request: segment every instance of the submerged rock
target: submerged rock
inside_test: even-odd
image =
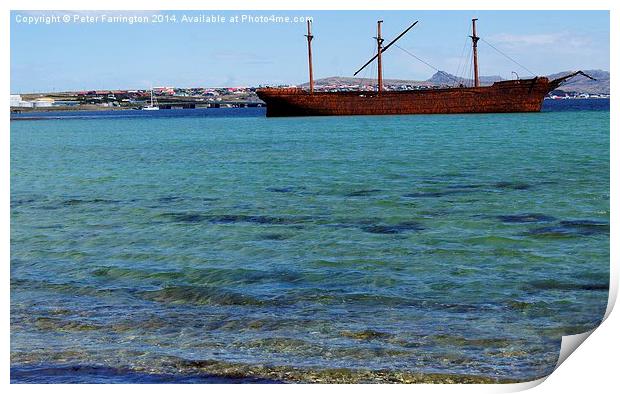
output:
[[[577,290],[592,291],[605,291],[609,290],[609,283],[588,283],[570,282],[560,281],[552,279],[543,280],[533,281],[526,284],[524,286],[525,289],[534,290],[562,290],[573,291]]]
[[[95,199],[70,199],[66,200],[61,203],[62,206],[71,206],[83,204],[113,204],[121,202],[117,200],[116,200],[97,198],[93,198]]]
[[[391,225],[379,224],[375,224],[361,227],[362,231],[369,233],[378,234],[398,234],[406,232],[420,231],[425,228],[417,222],[402,222],[395,224]]]
[[[547,222],[555,221],[554,217],[542,214],[534,213],[524,213],[526,214],[504,215],[500,215],[496,217],[504,223],[524,223]]]
[[[361,331],[342,331],[341,334],[342,336],[354,339],[363,340],[369,340],[387,338],[392,337],[392,334],[387,333],[368,329]]]
[[[495,187],[501,189],[522,190],[526,190],[531,188],[531,185],[526,183],[520,182],[513,182],[501,181],[503,182],[498,182],[494,184]]]
[[[170,218],[174,221],[178,222],[187,223],[198,223],[208,219],[206,215],[195,213],[169,213],[167,214],[163,214],[162,216]]]
[[[381,192],[381,190],[379,189],[369,189],[365,190],[359,190],[355,191],[345,194],[346,197],[364,197],[374,195]]]
[[[583,236],[588,236],[604,234],[609,234],[610,226],[608,222],[589,220],[565,220],[556,225],[535,228],[528,231],[526,235],[545,237],[560,237]]]
[[[293,193],[295,190],[295,188],[291,187],[270,187],[266,188],[266,191],[277,193]]]
[[[584,235],[601,234],[609,234],[610,226],[608,222],[599,221],[591,220],[565,220],[560,222],[560,225],[569,228],[577,230],[580,234]]]
[[[169,202],[174,202],[183,200],[183,197],[177,196],[165,196],[167,197],[162,197],[157,199],[158,202],[166,203]]]
[[[422,192],[409,193],[404,195],[403,196],[403,197],[412,198],[435,198],[462,193],[462,191],[458,190],[446,190],[444,191]]]
[[[476,189],[484,187],[484,185],[480,184],[457,184],[453,185],[448,185],[447,188],[452,189]]]
[[[266,304],[262,300],[238,293],[212,287],[202,286],[170,286],[159,290],[149,291],[145,291],[138,293],[141,297],[147,300],[170,304],[218,305],[250,305],[257,306]]]
[[[208,222],[214,224],[224,224],[247,223],[278,225],[289,225],[300,224],[312,220],[310,217],[294,216],[271,216],[255,215],[233,214],[225,214],[221,215],[215,214],[209,214],[188,212],[186,213],[166,213],[159,215],[177,222],[186,223],[191,223]]]
[[[259,236],[259,239],[264,240],[276,241],[280,241],[285,240],[290,238],[290,236],[285,234],[273,233],[266,233],[268,234],[263,234]]]
[[[44,317],[37,317],[34,322],[34,326],[41,330],[45,330],[65,332],[75,332],[96,330],[102,327],[98,325],[79,321],[71,320],[65,320],[60,318]]]

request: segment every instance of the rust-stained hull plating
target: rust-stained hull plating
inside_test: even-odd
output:
[[[539,112],[545,95],[560,84],[559,80],[550,81],[545,76],[531,79],[495,82],[492,86],[476,87],[465,87],[400,91],[384,91],[380,93],[369,91],[339,92],[310,92],[297,88],[266,88],[257,90],[257,96],[267,104],[267,117],[301,116],[366,115],[440,114],[475,113]]]

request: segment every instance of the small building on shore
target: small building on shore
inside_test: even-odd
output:
[[[10,107],[30,108],[33,107],[33,103],[29,101],[24,101],[21,96],[22,95],[16,94],[11,94],[10,97]]]
[[[43,98],[37,98],[33,103],[35,108],[41,108],[52,107],[54,104],[55,100],[51,98],[45,97],[41,97]]]

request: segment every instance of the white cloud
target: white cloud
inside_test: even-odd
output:
[[[489,36],[487,40],[492,44],[496,44],[512,48],[523,48],[527,47],[534,48],[557,48],[561,47],[580,48],[588,45],[592,42],[589,38],[564,32],[556,32],[554,33],[526,34],[518,34],[502,33]]]

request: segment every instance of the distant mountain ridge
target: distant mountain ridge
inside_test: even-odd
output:
[[[568,93],[610,94],[610,72],[602,70],[584,70],[585,73],[596,79],[596,81],[591,80],[582,76],[578,76],[569,81],[558,89]],[[469,86],[473,82],[469,79],[461,79],[451,74],[441,71],[434,73],[429,79],[423,81],[399,79],[384,79],[384,84],[388,86],[401,86],[405,85],[420,86],[456,85],[458,80]],[[352,85],[365,86],[371,86],[376,84],[376,79],[370,78],[358,78],[333,76],[315,80],[315,86],[319,87],[328,86]],[[500,76],[497,75],[493,76],[480,76],[481,85],[490,85],[495,82],[505,80]],[[553,79],[566,75],[573,71],[563,71],[549,75],[548,78]],[[303,83],[301,87],[307,87],[309,83]]]
[[[451,74],[442,71],[438,71],[430,78],[425,81],[430,82],[437,84],[454,84],[458,81],[467,84],[472,84],[472,80],[459,78]],[[490,85],[495,82],[505,80],[505,79],[500,76],[497,75],[493,76],[480,76],[480,81],[481,85]]]

